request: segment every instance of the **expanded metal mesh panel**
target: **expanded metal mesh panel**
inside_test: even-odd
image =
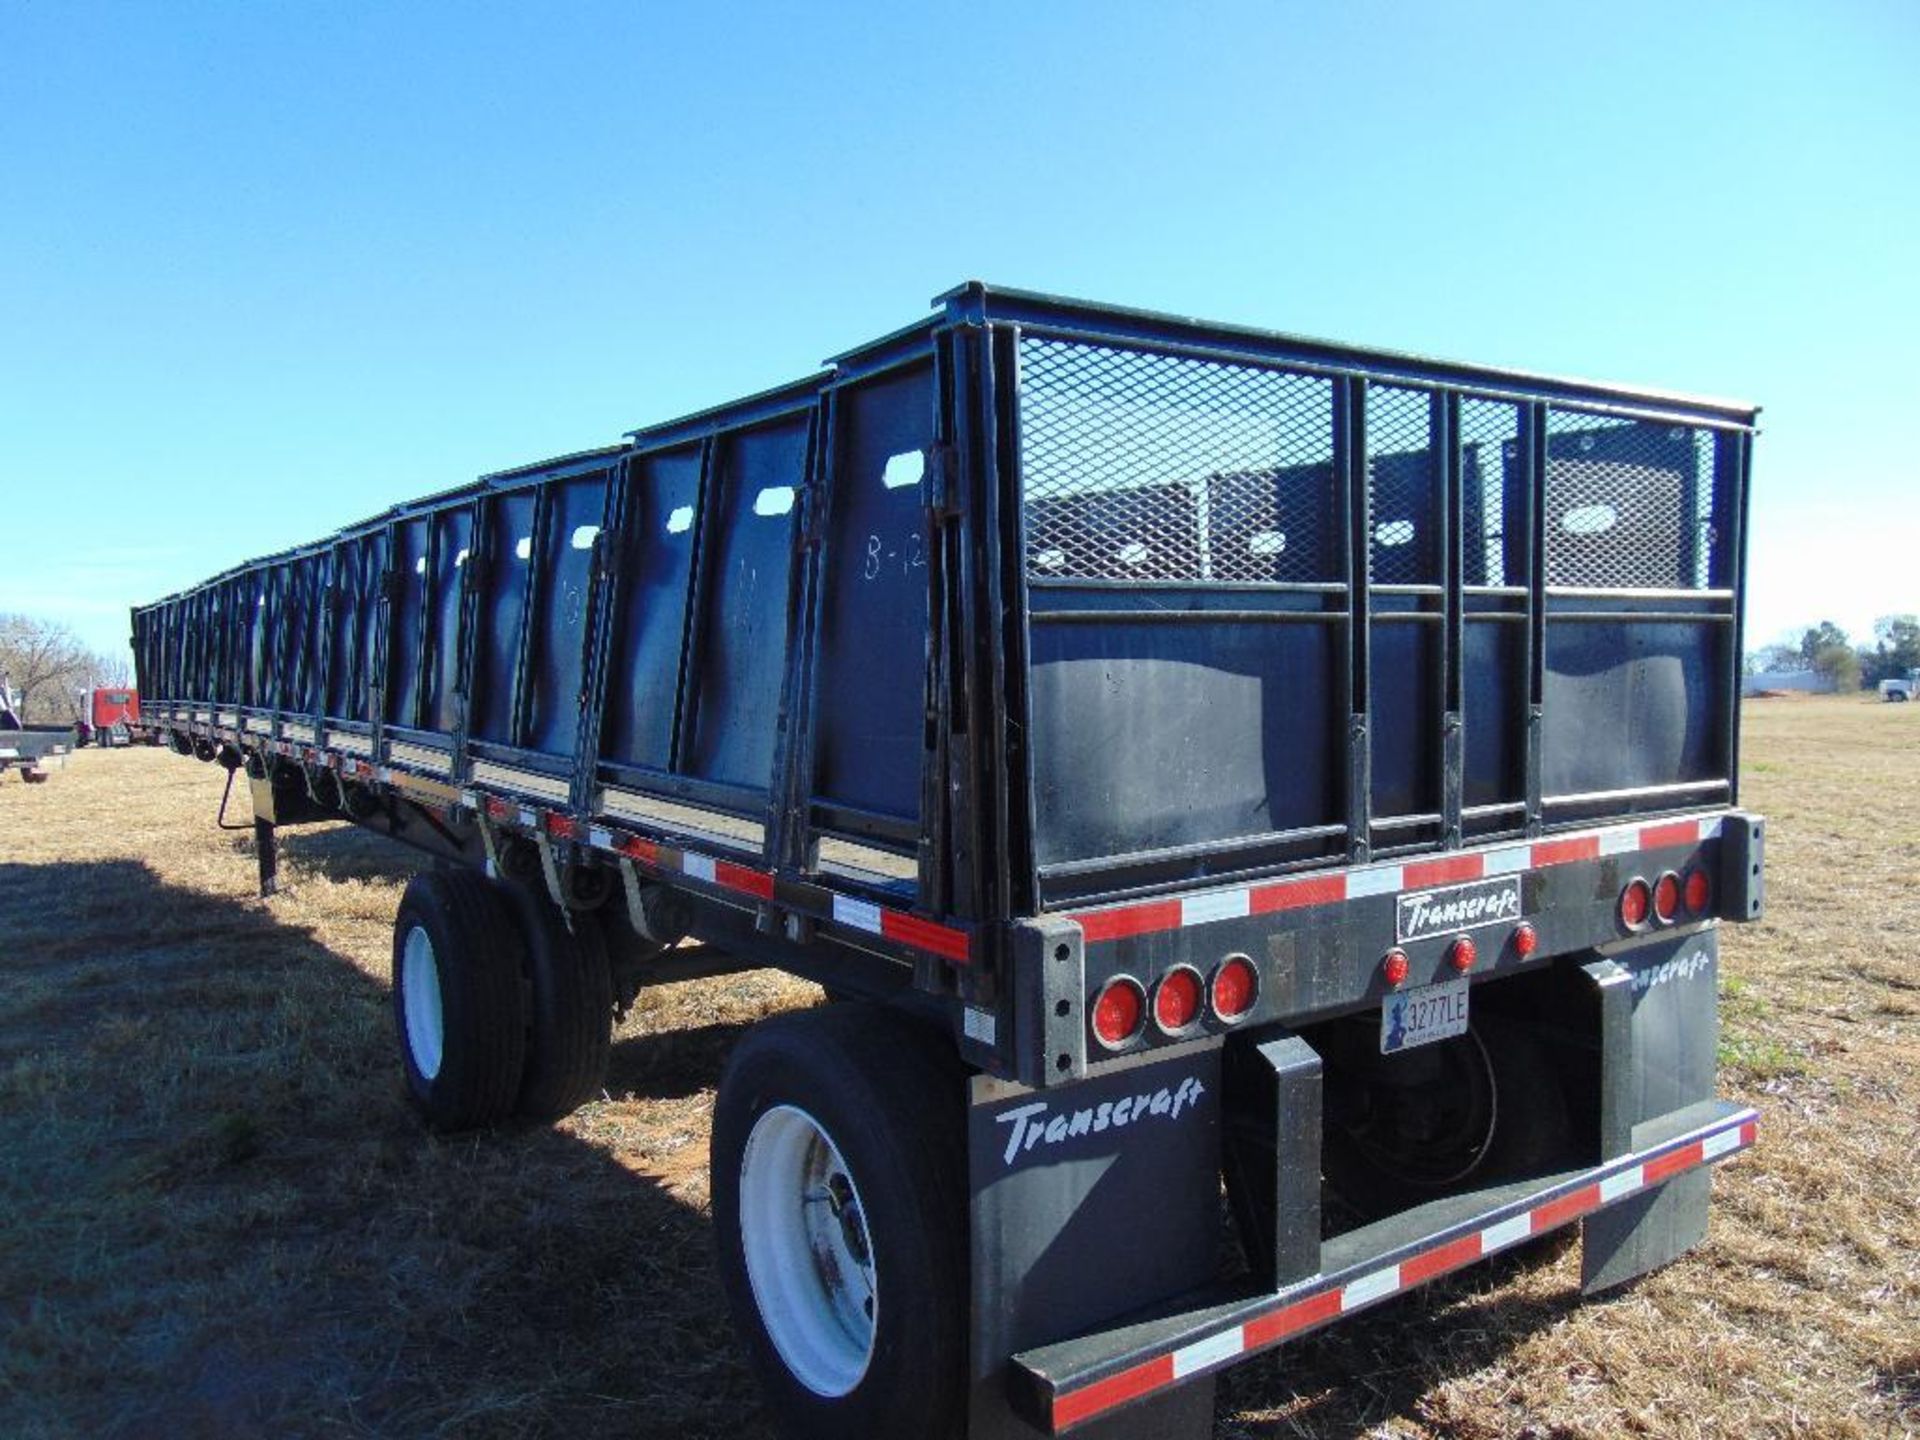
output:
[[[1512,403],[1466,398],[1460,406],[1461,481],[1463,512],[1463,580],[1468,586],[1508,586],[1525,584],[1524,560],[1526,543],[1519,436],[1519,408]]]
[[[1020,411],[1028,574],[1037,579],[1220,582],[1335,582],[1343,578],[1333,466],[1332,386],[1324,377],[1086,344],[1030,338],[1021,342]]]
[[[1372,529],[1369,546],[1369,572],[1371,583],[1436,585],[1442,582],[1439,512],[1440,493],[1439,470],[1431,436],[1431,399],[1427,392],[1374,385],[1367,393],[1368,479]]]
[[[1595,416],[1556,410],[1549,416],[1545,497],[1547,583],[1585,588],[1700,589],[1710,585],[1718,537],[1714,521],[1714,452],[1711,433],[1669,423]]]

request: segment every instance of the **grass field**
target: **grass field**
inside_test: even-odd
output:
[[[769,973],[650,991],[617,1035],[607,1097],[556,1127],[441,1140],[424,1134],[402,1100],[386,990],[391,919],[411,863],[408,853],[346,828],[289,831],[284,850],[289,894],[256,900],[250,838],[212,827],[222,772],[156,751],[84,752],[43,787],[0,776],[0,1435],[41,1436],[766,1436],[711,1273],[705,1159],[712,1092],[729,1045],[753,1019],[820,999],[813,987]],[[1723,1091],[1764,1111],[1759,1149],[1719,1170],[1707,1247],[1602,1303],[1574,1303],[1578,1249],[1567,1246],[1473,1270],[1228,1373],[1217,1437],[1920,1436],[1920,707],[1827,698],[1748,705],[1744,801],[1770,817],[1768,919],[1724,932]]]

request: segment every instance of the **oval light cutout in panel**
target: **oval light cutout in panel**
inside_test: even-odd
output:
[[[884,488],[891,490],[916,485],[922,480],[925,470],[925,456],[923,451],[913,450],[889,456],[882,477]]]
[[[1383,547],[1395,548],[1412,542],[1416,530],[1412,521],[1406,520],[1396,520],[1380,523],[1375,529],[1375,542]]]
[[[1573,507],[1564,512],[1561,518],[1561,528],[1569,534],[1580,535],[1593,535],[1603,533],[1618,523],[1619,513],[1613,505],[1604,502]]]

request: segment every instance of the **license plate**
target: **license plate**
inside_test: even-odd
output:
[[[1468,1026],[1470,980],[1462,978],[1391,995],[1383,1003],[1380,1048],[1383,1054],[1395,1053],[1466,1033]]]

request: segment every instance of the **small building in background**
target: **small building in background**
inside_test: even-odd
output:
[[[1765,672],[1746,675],[1743,679],[1742,694],[1747,695],[1776,691],[1815,693],[1833,693],[1836,689],[1834,678],[1810,668]]]

